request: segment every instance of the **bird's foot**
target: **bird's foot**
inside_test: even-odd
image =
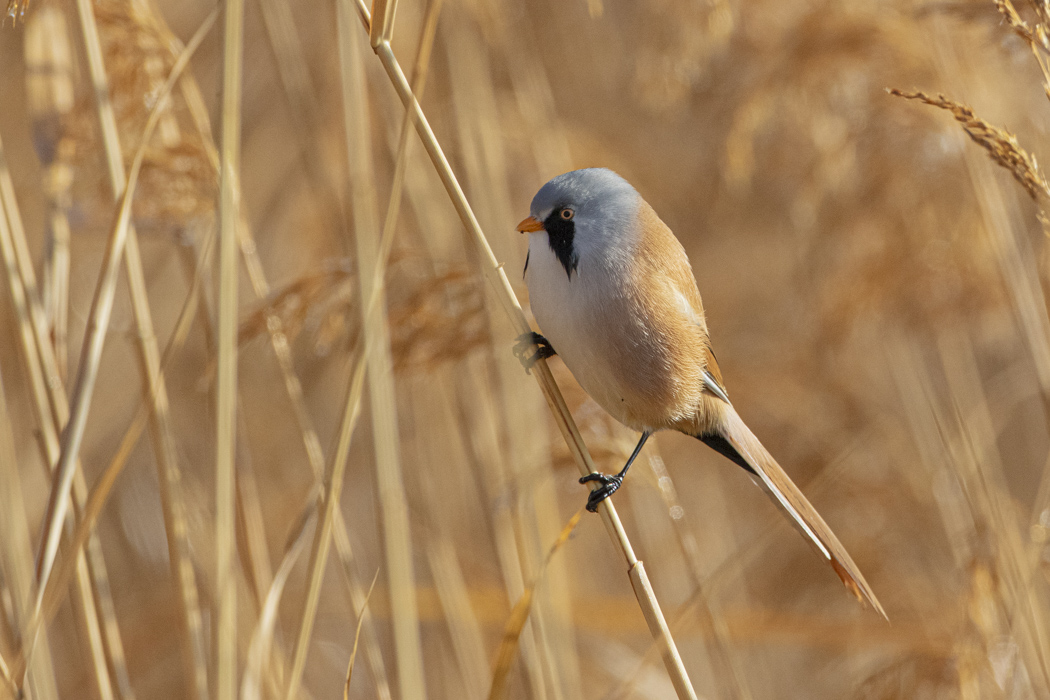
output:
[[[537,361],[554,356],[556,352],[547,339],[539,333],[529,332],[519,336],[513,350],[514,354],[525,368],[527,374],[531,374],[531,369]]]
[[[593,513],[597,511],[599,504],[619,489],[623,481],[623,474],[609,475],[596,472],[580,478],[579,483],[583,484],[594,481],[598,482],[602,485],[591,491],[588,500],[586,507],[588,511]]]

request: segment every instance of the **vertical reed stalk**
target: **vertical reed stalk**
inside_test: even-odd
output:
[[[305,401],[301,383],[296,373],[293,356],[280,316],[275,313],[268,313],[266,326],[274,353],[302,438],[309,465],[319,483],[324,480],[326,472],[324,451]],[[363,610],[363,625],[365,654],[380,700],[390,700],[390,692],[382,656],[377,646],[372,614],[365,604],[365,590],[352,566],[343,566],[343,573],[354,608]],[[272,292],[249,225],[243,214],[238,231],[238,243],[248,279],[257,298],[264,299]],[[207,157],[218,171],[219,156],[212,139],[208,112],[198,86],[190,75],[181,79],[182,92],[191,116],[201,135]],[[349,535],[342,513],[337,509],[334,513],[333,537],[338,555],[345,565],[352,560]],[[294,44],[275,42],[275,50],[286,61],[301,64],[288,74],[301,77],[308,73],[303,57],[294,51]],[[308,84],[305,80],[295,79],[286,81],[288,87],[295,85],[295,90],[305,90]],[[306,97],[297,93],[298,97],[291,100],[294,105]],[[264,15],[271,2],[264,2]],[[178,47],[179,41],[172,36],[173,43]],[[288,18],[282,13],[277,21]],[[265,21],[270,24],[273,17]],[[277,33],[270,28],[274,37]]]
[[[236,494],[235,481],[236,445],[238,282],[237,247],[240,210],[239,164],[240,159],[241,93],[243,62],[243,0],[226,0],[223,48],[223,73],[219,217],[220,225],[219,243],[218,356],[216,380],[216,496],[217,636],[217,700],[232,700],[236,697],[238,637],[237,632],[237,583],[235,522],[236,514]]]
[[[374,186],[367,84],[358,36],[347,4],[341,1],[338,5],[341,74],[343,80],[344,114],[348,154],[348,172],[362,314],[363,352],[366,358],[376,464],[376,471],[383,530],[387,577],[392,607],[394,639],[401,696],[405,698],[423,698],[426,694],[411,542],[411,531],[401,467],[398,426],[389,335],[385,311],[383,270],[393,239],[393,225],[380,227]],[[387,217],[396,216],[400,190],[398,185]]]

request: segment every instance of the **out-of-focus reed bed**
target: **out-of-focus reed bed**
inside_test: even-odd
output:
[[[30,698],[339,697],[354,659],[347,697],[484,699],[497,675],[505,698],[676,697],[622,565],[597,516],[586,515],[562,541],[587,496],[540,391],[511,353],[515,332],[481,270],[486,261],[470,240],[415,135],[350,0],[307,7],[269,0],[246,4],[244,22],[215,19],[214,4],[39,0],[14,4],[0,35],[0,247],[4,260],[0,375],[0,698],[21,686]],[[1050,317],[1047,312],[1046,179],[1050,10],[1041,1],[881,2],[404,1],[397,4],[392,45],[496,255],[521,299],[525,243],[513,230],[540,184],[571,167],[610,166],[629,178],[678,235],[691,257],[733,403],[845,542],[887,609],[891,624],[857,605],[739,469],[692,439],[661,434],[615,499],[700,698],[1050,698]],[[590,402],[556,358],[549,363],[599,468],[616,472],[637,439]],[[48,505],[67,421],[86,409],[82,444],[67,470],[73,505],[63,524]],[[242,29],[244,42],[239,158],[220,168],[232,107],[221,98],[237,52],[228,39]],[[217,273],[223,235],[237,252],[236,345],[230,346],[230,292]],[[228,471],[216,470],[218,416],[235,416]],[[86,343],[104,341],[93,394],[81,399]],[[63,535],[46,595],[38,589],[47,530]],[[98,284],[115,232],[126,239],[110,289]],[[215,390],[232,379],[222,348],[236,348],[236,392]],[[138,182],[123,226],[119,201],[129,175]],[[95,324],[107,294],[113,299],[109,323]],[[215,569],[233,536],[231,569]],[[164,92],[182,57],[189,69]]]

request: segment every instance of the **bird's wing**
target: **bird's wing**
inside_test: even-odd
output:
[[[842,544],[819,514],[776,461],[746,425],[732,406],[726,406],[721,423],[721,435],[750,467],[756,479],[771,498],[790,519],[796,527],[830,564],[845,585],[858,599],[869,604],[886,619],[886,614],[864,577]]]
[[[706,366],[703,377],[704,387],[709,393],[713,394],[730,405],[731,402],[725,389],[720,369],[709,342],[704,347]]]

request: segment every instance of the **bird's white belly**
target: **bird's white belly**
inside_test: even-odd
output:
[[[638,394],[638,366],[624,359],[625,351],[623,333],[612,333],[610,319],[631,324],[628,308],[619,308],[624,302],[608,292],[616,285],[606,274],[581,266],[570,278],[547,243],[545,232],[540,232],[542,238],[531,242],[527,278],[531,307],[542,333],[547,339],[583,388],[595,401],[620,422],[636,430],[653,429],[659,426],[639,415],[636,409],[645,402]],[[606,275],[600,281],[596,274]]]

